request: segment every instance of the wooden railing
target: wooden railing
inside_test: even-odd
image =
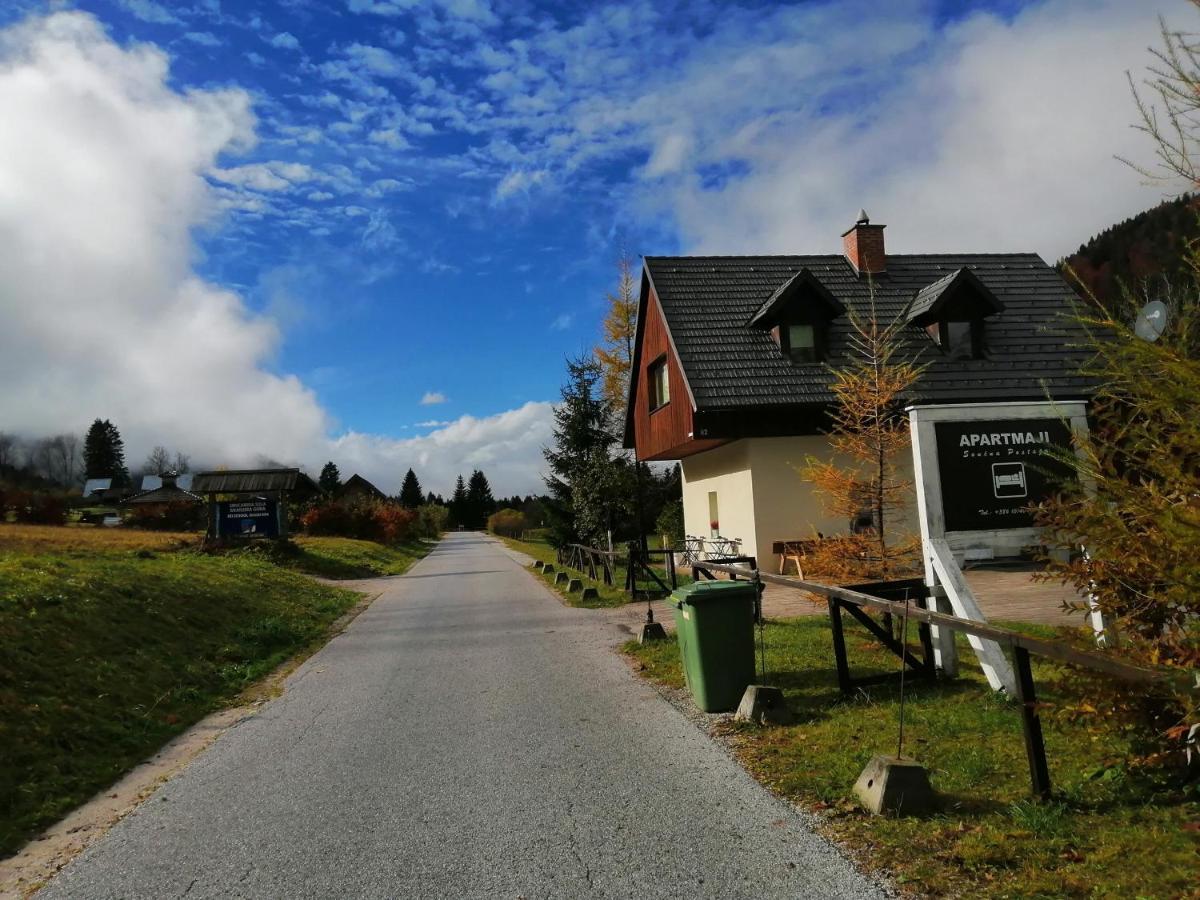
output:
[[[1145,684],[1177,681],[1184,689],[1193,688],[1181,674],[1135,666],[1099,652],[1077,648],[1063,642],[1042,639],[991,624],[959,618],[928,608],[931,592],[921,579],[841,587],[753,570],[721,562],[704,562],[693,565],[693,577],[714,579],[717,573],[800,590],[827,600],[839,688],[848,695],[856,686],[893,679],[893,675],[851,679],[843,628],[843,611],[852,616],[889,650],[901,658],[914,676],[930,678],[936,677],[930,627],[934,626],[995,642],[1011,651],[1016,675],[1016,698],[1019,704],[1033,794],[1042,799],[1049,799],[1051,787],[1030,656],[1037,656],[1106,673],[1121,680]],[[891,621],[899,616],[918,622],[920,656],[910,651],[894,634]],[[906,596],[916,607],[879,595]],[[882,614],[882,622],[869,617],[867,609]]]

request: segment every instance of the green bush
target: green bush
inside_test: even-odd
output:
[[[422,537],[432,539],[438,539],[448,529],[449,511],[446,507],[435,504],[426,504],[417,508],[417,534]]]
[[[684,537],[684,521],[682,500],[674,500],[667,503],[663,508],[655,523],[656,532],[666,537],[672,546],[678,546],[682,544]]]

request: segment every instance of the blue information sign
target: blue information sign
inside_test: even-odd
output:
[[[218,501],[217,506],[218,535],[222,537],[252,536],[279,537],[278,505],[275,500],[260,498],[238,500]]]

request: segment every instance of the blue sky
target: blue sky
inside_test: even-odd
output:
[[[394,489],[409,461],[440,491],[459,469],[490,468],[499,490],[533,490],[564,358],[593,344],[621,242],[633,252],[833,252],[860,205],[887,224],[891,250],[1037,250],[1050,260],[1162,195],[1113,160],[1114,153],[1138,154],[1123,72],[1146,64],[1156,9],[1110,0],[823,2],[794,3],[632,2],[578,5],[476,0],[81,0],[69,4],[20,1],[0,21],[11,37],[4,51],[15,113],[40,117],[29,132],[46,141],[80,141],[75,166],[90,158],[87,133],[74,134],[45,107],[90,103],[64,58],[102,83],[96,114],[129,123],[122,133],[57,201],[67,208],[97,202],[85,187],[110,157],[114,184],[141,174],[134,230],[158,259],[134,290],[147,292],[133,322],[154,322],[156,297],[188,296],[190,322],[215,303],[225,317],[206,334],[231,386],[216,390],[201,358],[182,366],[173,390],[192,416],[176,415],[171,398],[138,403],[161,389],[132,369],[84,405],[64,374],[59,404],[36,401],[11,383],[0,398],[0,413],[26,430],[81,427],[96,413],[127,422],[135,452],[161,442],[218,463],[264,454],[314,467],[330,456]],[[89,278],[61,295],[76,304],[123,268],[97,256]],[[41,104],[20,104],[22,65],[54,85]],[[238,383],[254,385],[232,410],[227,399]],[[118,317],[126,307],[106,296],[96,303]],[[1160,11],[1185,16],[1182,0],[1165,0]],[[19,156],[35,177],[51,163]]]

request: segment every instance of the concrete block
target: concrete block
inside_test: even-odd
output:
[[[535,560],[532,565],[532,568],[536,571],[541,572],[546,564],[542,561],[538,560]]]
[[[642,644],[655,641],[668,639],[664,628],[661,623],[655,622],[648,622],[642,624],[638,634],[638,642]]]
[[[914,759],[880,755],[872,758],[854,786],[854,793],[868,811],[874,814],[921,815],[933,812],[936,807],[936,798],[924,767]]]
[[[554,583],[557,585],[566,584],[570,580],[568,575],[564,572],[559,572],[555,575],[555,579]]]
[[[598,600],[598,590],[594,587],[586,587],[582,590],[580,599],[584,601],[593,600]]]
[[[786,703],[782,692],[779,688],[760,685],[749,685],[746,689],[735,715],[735,720],[754,723],[759,725],[772,724],[784,725],[792,722],[792,712]]]
[[[575,578],[569,579],[567,590],[570,592],[582,591],[583,587],[582,580]]]
[[[542,574],[548,575],[555,573],[555,568],[553,564],[549,563],[545,563],[542,569]]]

